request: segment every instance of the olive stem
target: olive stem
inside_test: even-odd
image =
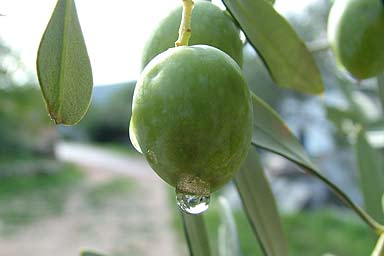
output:
[[[382,255],[382,254],[384,251],[384,235],[381,235],[378,240],[375,247],[373,252],[372,252],[371,256],[378,256]]]
[[[280,155],[296,163],[310,174],[318,178],[339,197],[341,201],[358,215],[362,221],[363,221],[370,227],[379,235],[384,234],[384,226],[379,223],[375,220],[367,213],[350,199],[348,195],[339,188],[338,186],[322,175],[318,169],[312,166],[302,164],[294,159],[280,153],[276,151],[274,151],[269,148],[263,147],[259,145],[252,142],[253,145],[257,147],[262,148]]]
[[[189,42],[189,40],[191,36],[191,22],[192,12],[194,4],[194,0],[182,0],[183,2],[183,9],[181,23],[179,29],[179,36],[175,44],[176,47],[181,46],[187,46]]]
[[[345,204],[346,205],[351,209],[369,226],[379,235],[383,234],[384,232],[384,226],[383,226],[375,220],[367,213],[350,199],[347,194],[342,191],[338,186],[329,180],[319,172],[318,171],[314,172],[313,173],[312,169],[310,173],[318,178],[328,186]],[[308,167],[300,165],[303,167],[309,171]]]

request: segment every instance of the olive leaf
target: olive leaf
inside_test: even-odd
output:
[[[297,163],[310,169],[317,170],[317,168],[308,157],[300,143],[287,126],[273,109],[253,93],[251,91],[253,105],[254,121],[254,126],[252,138],[252,144],[258,147],[260,147],[279,154]]]
[[[359,177],[362,191],[364,198],[364,204],[367,211],[370,214],[376,219],[379,220],[384,221],[384,217],[383,212],[381,206],[381,200],[384,190],[384,167],[382,159],[379,152],[370,145],[367,140],[365,131],[362,128],[357,135],[357,139],[355,147],[359,173]]]
[[[228,201],[225,197],[220,196],[218,201],[219,203],[219,214],[221,222],[218,231],[218,250],[220,256],[238,256],[242,255],[240,245],[240,240],[237,229],[236,225],[236,221],[232,210]]]
[[[262,148],[280,155],[299,165],[303,170],[319,179],[339,196],[341,200],[357,214],[368,225],[377,232],[382,232],[384,227],[378,223],[370,216],[350,199],[340,188],[327,178],[321,174],[318,168],[309,158],[306,154],[303,148],[299,142],[275,111],[264,102],[251,92],[253,105],[254,123],[252,139],[252,144],[257,147]]]
[[[75,5],[74,0],[58,0],[57,4],[41,40],[37,56],[37,73],[40,85],[47,108],[51,118],[58,124],[72,125],[78,122],[85,114],[90,104],[93,82],[91,66],[78,18]]]
[[[202,255],[206,256],[210,256],[211,254],[208,235],[205,224],[203,214],[196,215],[192,215],[182,212],[181,213],[183,224],[184,230],[189,250],[191,256],[198,256]]]
[[[262,166],[255,148],[252,147],[249,152],[244,164],[235,177],[234,180],[242,202],[246,213],[253,229],[260,243],[265,255],[272,256],[281,256],[288,255],[288,247],[286,239],[284,235],[274,196],[272,193],[269,183],[264,174]]]
[[[378,95],[381,102],[382,110],[384,113],[384,73],[380,74],[377,78],[378,90]]]
[[[240,25],[249,42],[257,51],[262,58],[268,69],[271,76],[276,83],[281,86],[293,89],[306,93],[318,94],[323,92],[323,84],[319,70],[309,50],[290,25],[273,7],[269,1],[263,0],[222,0],[230,12]]]

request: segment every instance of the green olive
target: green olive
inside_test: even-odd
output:
[[[242,44],[240,37],[239,30],[233,22],[232,18],[218,7],[215,5],[207,1],[199,1],[195,2],[192,14],[191,23],[192,34],[188,45],[206,44],[215,47],[225,52],[229,55],[241,66],[243,61]],[[175,42],[178,37],[178,31],[180,24],[182,12],[182,8],[180,5],[179,7],[170,12],[170,14],[160,22],[146,43],[144,47],[142,58],[142,69],[149,63],[152,58],[166,50],[175,46]]]
[[[240,68],[232,58],[220,50],[206,45],[184,46],[169,49],[156,57],[146,66],[137,82],[134,93],[130,126],[130,133],[131,139],[136,148],[142,152],[153,169],[162,179],[171,185],[190,194],[208,194],[216,190],[228,182],[240,167],[249,149],[251,141],[253,112],[249,90]]]
[[[331,10],[328,25],[328,35],[337,60],[341,64],[355,77],[360,80],[375,76],[384,71],[384,4],[382,0],[337,0]]]

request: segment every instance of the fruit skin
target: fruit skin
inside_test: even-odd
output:
[[[328,23],[328,36],[337,59],[354,77],[361,80],[375,76],[384,71],[384,3],[380,0],[337,0],[331,10]]]
[[[192,12],[191,27],[192,32],[189,45],[194,45],[201,44],[210,45],[219,49],[227,53],[242,67],[243,59],[242,48],[243,46],[239,34],[239,30],[233,22],[232,18],[215,5],[207,1],[196,1]],[[175,42],[178,37],[178,31],[180,24],[182,12],[182,7],[180,6],[172,11],[169,15],[160,22],[144,46],[141,65],[142,69],[149,63],[152,58],[166,50],[175,46]]]
[[[215,48],[205,45],[173,47],[154,58],[143,71],[136,85],[133,100],[130,127],[131,139],[133,143],[137,143],[154,171],[165,181],[175,187],[180,183],[180,177],[198,177],[200,181],[209,184],[211,193],[229,181],[240,167],[249,149],[251,141],[253,113],[249,90],[244,79],[240,68],[233,59],[223,52]]]

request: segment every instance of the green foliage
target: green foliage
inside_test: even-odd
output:
[[[19,71],[24,69],[21,66],[21,62],[18,56],[15,55],[7,45],[3,42],[1,38],[0,39],[0,90],[14,85],[15,83],[13,76],[13,74],[16,70]],[[14,68],[10,70],[10,68],[13,64]]]
[[[244,209],[247,214],[248,218],[256,236],[258,237],[261,247],[266,255],[275,256],[281,256],[288,255],[288,245],[281,224],[274,197],[270,187],[268,181],[264,175],[263,169],[255,148],[251,148],[248,154],[248,156],[242,168],[235,177],[235,183],[243,204]]]
[[[327,119],[332,122],[336,127],[338,130],[342,131],[343,129],[343,125],[346,120],[349,120],[355,122],[359,122],[359,118],[358,114],[349,108],[350,109],[343,109],[336,107],[330,106],[326,106],[327,115]]]
[[[225,4],[234,17],[239,23],[243,31],[252,45],[259,53],[267,66],[272,77],[278,85],[307,93],[317,94],[323,92],[323,83],[318,69],[311,54],[287,21],[276,12],[271,4],[264,0],[251,1],[249,0],[223,0]]]
[[[52,153],[53,147],[53,143],[56,138],[56,133],[52,126],[49,125],[44,109],[44,105],[39,92],[34,86],[17,86],[13,85],[0,90],[0,155],[15,155],[37,153]]]
[[[282,221],[288,240],[288,247],[289,255],[294,256],[317,256],[329,253],[333,255],[369,255],[375,243],[375,235],[364,225],[353,217],[345,213],[332,210],[322,210],[314,212],[303,212],[295,214],[282,216]],[[247,217],[245,213],[241,209],[234,211],[238,231],[240,238],[240,243],[243,256],[260,256],[264,255],[257,244]],[[211,208],[205,215],[206,222],[212,245],[217,243],[217,227],[220,225],[219,210],[213,204]],[[213,255],[218,255],[215,249]]]
[[[378,151],[371,146],[367,140],[365,131],[362,128],[358,133],[355,147],[356,151],[357,163],[359,172],[360,186],[364,196],[364,203],[368,213],[373,216],[376,220],[380,221],[384,221],[383,210],[381,206],[381,199],[384,192],[384,163],[382,160],[383,158],[379,151]]]
[[[253,133],[252,144],[256,146],[278,154],[292,161],[297,164],[310,174],[318,178],[337,194],[347,206],[354,210],[363,220],[377,232],[381,232],[383,227],[357,205],[337,186],[321,174],[318,168],[310,159],[299,142],[282,120],[272,109],[253,94],[254,122],[254,129]]]
[[[56,124],[64,124],[71,125],[77,123],[85,114],[89,106],[92,92],[93,80],[90,62],[78,18],[74,0],[58,0],[57,4],[47,27],[41,40],[37,57],[37,73],[49,114]]]
[[[38,219],[53,215],[60,215],[63,211],[67,197],[77,183],[82,177],[82,173],[71,165],[63,165],[60,169],[52,173],[39,173],[35,175],[29,175],[2,177],[0,180],[0,219],[4,228],[4,235],[9,234]]]
[[[337,255],[369,255],[374,245],[375,239],[375,235],[369,229],[354,218],[345,216],[346,213],[341,214],[336,214],[329,211],[314,212],[302,213],[297,215],[287,216],[283,222],[287,231],[287,235],[292,248],[291,255],[299,256],[322,255],[328,252]]]
[[[373,101],[376,97],[380,99],[380,94],[378,96],[375,90],[370,97],[368,93],[361,90],[355,90],[352,84],[343,81],[340,85],[340,89],[348,103],[348,106],[344,108],[330,106],[326,106],[328,119],[333,122],[338,132],[339,138],[344,139],[346,146],[354,146],[356,153],[357,167],[359,174],[359,180],[360,186],[364,199],[365,208],[369,214],[379,221],[384,220],[383,212],[379,204],[384,188],[383,184],[384,180],[384,167],[381,152],[371,146],[367,141],[366,134],[371,131],[382,131],[384,127],[382,117],[372,118],[370,108],[365,107],[366,102],[359,102],[357,95],[361,95]],[[380,93],[380,82],[378,84],[379,88],[378,92]]]

